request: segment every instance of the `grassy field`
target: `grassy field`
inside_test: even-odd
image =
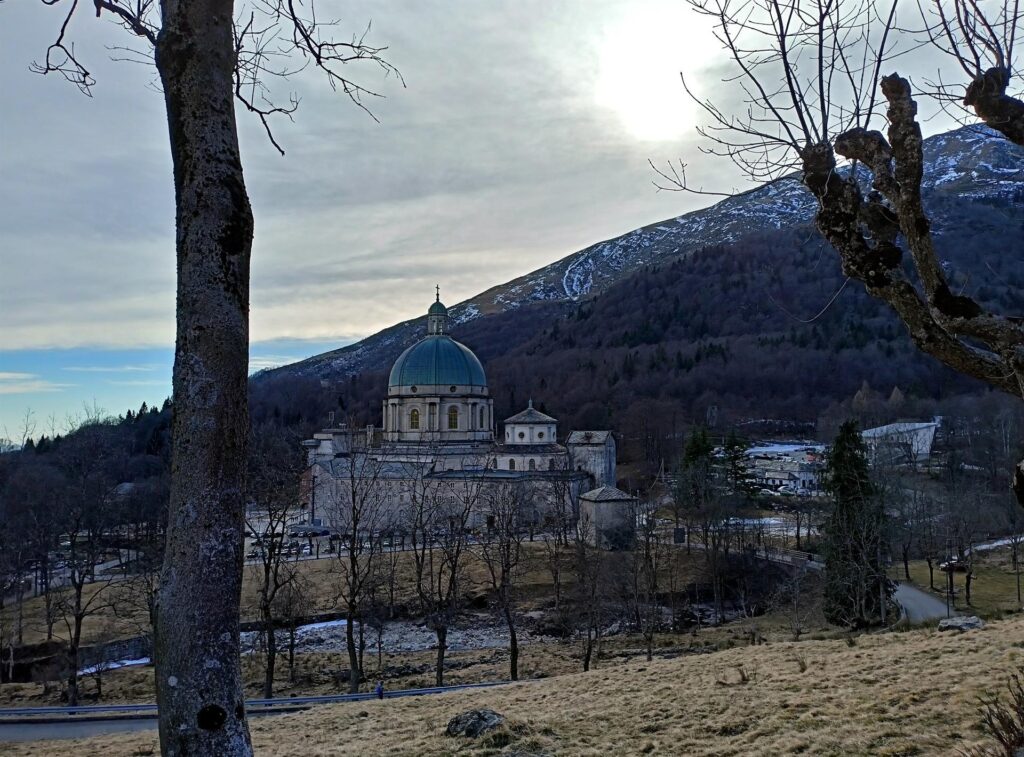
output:
[[[783,613],[770,613],[762,616],[680,634],[657,634],[655,642],[658,654],[702,654],[751,644],[752,635],[769,642],[787,640],[792,636],[789,618]],[[347,683],[340,680],[338,674],[349,669],[348,659],[339,644],[339,651],[296,654],[294,677],[289,676],[285,655],[279,659],[275,679],[275,696],[335,694],[347,691]],[[546,678],[577,672],[583,668],[580,642],[568,640],[535,642],[521,646],[519,666],[521,679]],[[505,647],[467,651],[449,651],[446,657],[445,682],[451,684],[501,680],[508,678],[508,652]],[[419,652],[385,653],[382,663],[388,689],[433,687],[435,654],[432,649]],[[133,703],[154,701],[152,667],[132,667],[105,672],[102,677],[102,703]],[[0,707],[25,707],[61,704],[59,686],[45,687],[43,683],[0,684]],[[601,638],[593,665],[598,668],[620,666],[644,654],[642,638],[621,634]],[[253,698],[262,696],[264,662],[261,655],[245,655],[241,661],[247,696]],[[810,617],[808,639],[843,637],[844,633],[826,623],[818,610]],[[368,648],[365,659],[367,680],[362,688],[369,691],[379,676],[375,652]],[[84,705],[95,702],[96,680],[89,675],[79,681]]]
[[[995,618],[1021,611],[1022,605],[1017,598],[1017,577],[1012,568],[1009,550],[994,550],[979,554],[975,561],[971,592],[971,606],[966,605],[965,573],[954,573],[954,603],[957,610],[987,618]],[[924,560],[910,562],[911,584],[930,592],[928,567]],[[935,589],[932,593],[941,600],[945,601],[945,587],[946,575],[936,568],[934,572]],[[904,580],[903,564],[892,565],[891,577],[898,580]]]
[[[124,582],[115,581],[108,584],[88,584],[84,590],[87,597],[98,591],[103,592],[95,603],[100,610],[85,620],[83,628],[83,644],[139,634],[147,625],[145,613],[141,610],[132,611],[120,596],[128,588]],[[308,588],[311,613],[337,610],[340,579],[335,559],[317,559],[296,562]],[[536,600],[550,597],[553,580],[545,566],[544,548],[540,543],[526,543],[526,557],[518,590],[524,609],[529,609]],[[26,600],[24,607],[24,642],[29,644],[46,640],[45,605],[42,596]],[[262,567],[250,564],[244,567],[241,614],[243,620],[256,620]],[[411,552],[404,552],[397,569],[399,589],[396,596],[399,602],[413,600],[414,577]],[[484,588],[487,582],[485,565],[471,552],[467,560],[466,587],[470,593]],[[681,549],[677,555],[680,565],[680,575],[689,580],[705,571],[702,553],[687,554]],[[68,630],[59,619],[53,628],[57,639],[68,637]],[[15,610],[10,605],[2,610],[6,623],[12,624]],[[563,580],[570,581],[567,570]]]
[[[324,706],[302,713],[256,720],[251,723],[257,754],[278,757],[289,755],[496,755],[509,752],[568,755],[945,755],[983,741],[977,698],[1002,691],[1009,672],[1024,661],[1024,619],[1014,617],[959,636],[926,630],[860,636],[853,644],[844,640],[779,642],[647,662],[637,658],[617,665],[502,688],[415,699]],[[159,754],[154,733],[109,736],[87,740],[11,745],[9,755],[139,756]],[[473,741],[444,737],[444,726],[453,715],[474,707],[490,707],[507,716],[511,725],[496,737]]]

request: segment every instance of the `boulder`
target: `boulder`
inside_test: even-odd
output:
[[[475,738],[493,730],[503,724],[505,720],[504,716],[492,710],[485,708],[467,711],[456,716],[449,721],[446,730],[446,735],[450,737],[455,736],[465,736],[471,738]]]
[[[938,631],[949,631],[964,632],[970,630],[984,628],[985,624],[983,620],[976,616],[966,616],[962,617],[956,617],[939,620]]]

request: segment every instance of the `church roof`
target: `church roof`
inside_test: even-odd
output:
[[[471,349],[444,334],[434,334],[424,338],[404,351],[395,362],[389,377],[389,387],[423,385],[452,385],[487,386],[486,376],[482,365]]]
[[[532,400],[530,400],[528,408],[515,415],[505,419],[504,423],[509,424],[551,423],[557,423],[557,419],[540,412],[533,408]]]
[[[611,431],[603,430],[605,431],[574,431],[569,434],[566,444],[604,444],[611,434]]]
[[[511,444],[507,445],[499,443],[495,444],[492,452],[496,455],[508,454],[506,455],[543,454],[563,454],[567,451],[563,446],[554,442],[549,443],[525,444]]]
[[[595,502],[610,501],[632,501],[636,499],[627,493],[620,490],[612,486],[603,486],[597,489],[592,490],[580,495],[581,499]]]

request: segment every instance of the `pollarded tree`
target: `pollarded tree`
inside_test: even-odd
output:
[[[927,92],[947,107],[956,104],[1013,143],[1024,146],[1024,101],[1010,94],[1014,57],[1024,16],[1017,0],[941,0],[903,4],[917,33],[898,24],[896,0],[881,5],[871,0],[688,0],[694,10],[712,19],[716,34],[732,64],[726,87],[735,88],[736,107],[719,103],[693,96],[710,120],[700,131],[707,141],[707,152],[729,158],[754,181],[770,181],[796,172],[817,202],[816,227],[838,253],[845,275],[862,283],[869,294],[887,303],[904,322],[914,343],[923,351],[956,370],[1019,397],[1024,397],[1024,321],[1012,314],[996,312],[963,293],[955,293],[936,251],[930,218],[922,200],[923,141],[912,84],[898,73],[883,76],[883,69],[903,53],[925,50],[945,52],[960,70],[958,88],[941,81]],[[662,187],[692,191],[682,165],[659,171]],[[1015,468],[1014,491],[1024,505],[1024,460]]]
[[[254,222],[243,176],[234,105],[258,116],[275,146],[268,120],[275,115],[290,115],[298,105],[294,97],[284,106],[272,104],[264,79],[308,65],[325,73],[330,83],[365,110],[364,97],[374,94],[342,74],[344,65],[365,60],[395,71],[361,36],[344,43],[333,40],[311,3],[302,4],[289,0],[265,0],[241,7],[225,0],[94,0],[87,9],[121,24],[155,62],[166,105],[176,200],[177,332],[173,378],[172,475],[166,556],[160,584],[155,649],[161,749],[165,755],[251,755],[239,661],[239,614],[246,486],[249,271]],[[88,5],[77,0],[41,0],[62,14],[57,34],[36,71],[59,74],[87,93],[95,82],[67,35],[72,19]]]
[[[849,421],[843,424],[828,454],[825,485],[833,500],[833,508],[823,527],[826,574],[824,612],[830,622],[853,628],[870,626],[884,619],[886,608],[894,587],[887,577],[883,555],[886,533],[886,517],[883,503],[869,475],[864,443],[855,422]]]

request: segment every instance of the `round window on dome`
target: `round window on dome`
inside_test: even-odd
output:
[[[538,438],[541,439],[545,438],[544,437],[544,432],[539,432],[538,434]]]
[[[524,439],[525,437],[525,433],[521,431],[518,434],[518,438],[520,439]]]
[[[418,390],[417,385],[416,387],[415,385],[411,387],[411,391],[412,393],[416,393]]]
[[[451,385],[453,386],[450,386],[450,392],[455,393],[457,388],[455,385]]]

